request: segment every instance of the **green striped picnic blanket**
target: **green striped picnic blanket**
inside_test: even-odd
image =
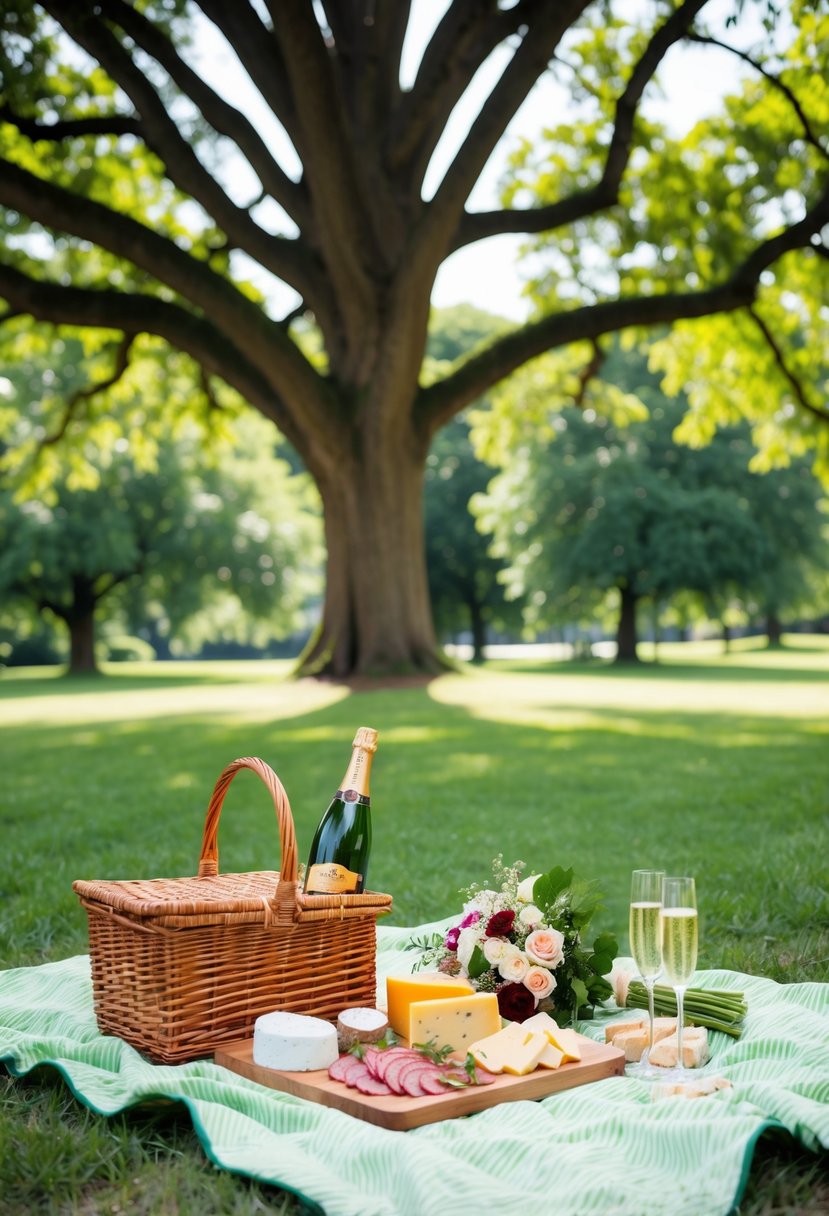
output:
[[[712,1034],[712,1058],[704,1073],[729,1077],[734,1087],[694,1102],[680,1096],[652,1102],[648,1085],[626,1077],[614,1077],[535,1102],[516,1102],[405,1132],[387,1131],[337,1111],[269,1090],[205,1061],[176,1066],[154,1066],[119,1039],[99,1035],[94,1019],[88,957],[80,956],[45,966],[0,972],[0,1060],[16,1076],[44,1063],[57,1067],[82,1103],[106,1116],[161,1096],[186,1105],[208,1157],[219,1166],[292,1190],[328,1216],[467,1216],[470,1211],[496,1209],[504,1216],[555,1210],[558,1216],[723,1216],[739,1201],[757,1137],[767,1128],[784,1128],[813,1150],[829,1149],[829,984],[786,985],[730,972],[703,972],[695,977],[694,985],[742,989],[750,1007],[741,1040]],[[378,927],[378,976],[411,971],[415,955],[402,949],[409,936],[445,927],[443,922],[414,929]],[[599,1039],[614,1008],[578,1028]]]

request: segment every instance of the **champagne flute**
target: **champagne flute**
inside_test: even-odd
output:
[[[677,1065],[671,1075],[681,1080],[691,1075],[684,1065],[683,1048],[684,994],[696,968],[698,944],[698,919],[694,878],[688,877],[665,877],[663,884],[662,937],[662,955],[666,977],[675,990],[677,1005]]]
[[[639,1064],[631,1066],[629,1073],[646,1080],[662,1074],[647,1063],[653,1046],[654,1024],[654,983],[662,967],[661,917],[664,872],[659,870],[635,870],[632,875],[630,900],[629,931],[631,953],[646,990],[648,999],[649,1031],[648,1046]]]

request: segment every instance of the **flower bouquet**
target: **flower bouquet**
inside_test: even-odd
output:
[[[599,935],[588,948],[584,943],[589,923],[600,905],[591,885],[575,881],[572,869],[557,867],[544,874],[521,878],[526,863],[518,862],[506,867],[500,854],[493,862],[493,887],[482,888],[475,884],[466,891],[462,917],[445,935],[435,934],[410,941],[409,947],[423,952],[417,968],[430,967],[468,979],[474,990],[495,993],[502,1018],[521,1023],[537,1011],[554,1012],[559,1024],[592,1016],[593,1007],[613,994],[607,978],[618,950],[616,939],[610,934]]]

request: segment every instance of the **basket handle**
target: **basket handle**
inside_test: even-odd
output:
[[[296,905],[298,860],[294,824],[288,797],[281,782],[269,765],[257,757],[244,757],[235,760],[224,769],[215,785],[206,814],[198,872],[198,877],[212,877],[218,875],[218,825],[226,792],[235,775],[243,769],[249,769],[260,777],[272,795],[279,829],[281,861],[280,873],[272,906],[279,922],[285,923],[293,918]]]

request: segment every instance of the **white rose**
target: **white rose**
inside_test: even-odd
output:
[[[483,952],[488,962],[492,965],[497,965],[505,957],[517,949],[513,944],[508,942],[502,938],[495,937],[491,938],[486,938],[483,944]]]
[[[518,951],[514,954],[510,954],[502,959],[498,966],[499,973],[504,980],[510,982],[522,982],[529,970],[529,965],[522,953]]]
[[[531,926],[539,924],[543,920],[543,915],[539,908],[533,904],[529,904],[521,909],[518,918],[520,922],[527,926]]]
[[[549,970],[536,966],[530,966],[522,982],[532,993],[538,1002],[551,994],[556,986],[556,981]]]
[[[527,877],[517,886],[517,895],[519,900],[529,903],[533,900],[533,890],[535,882],[540,875],[535,874]]]
[[[475,947],[478,943],[478,931],[477,926],[470,926],[460,931],[457,949],[457,957],[463,969],[467,970]]]

